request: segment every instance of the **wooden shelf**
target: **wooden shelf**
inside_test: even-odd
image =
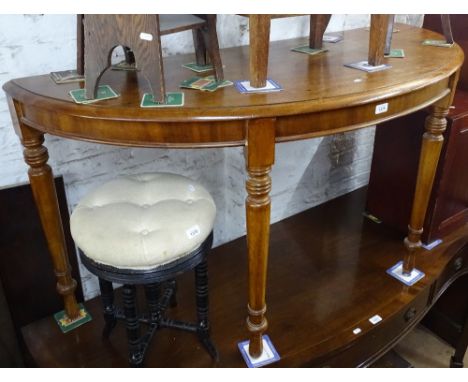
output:
[[[271,232],[267,296],[270,327],[267,331],[282,359],[273,366],[289,367],[308,366],[363,366],[376,359],[397,342],[399,338],[419,322],[446,285],[462,273],[468,271],[467,226],[446,237],[444,243],[432,251],[422,251],[417,260],[417,267],[427,275],[412,287],[406,286],[386,274],[387,269],[403,258],[404,248],[401,234],[362,217],[367,190],[361,189],[272,225]],[[214,364],[191,333],[166,330],[157,333],[147,354],[146,365],[150,367],[245,367],[236,343],[246,339],[245,322],[245,304],[247,291],[246,272],[246,241],[243,237],[213,250],[209,257],[210,311],[213,339],[220,353],[220,362]],[[67,334],[62,334],[51,316],[24,327],[22,331],[26,345],[37,365],[43,367],[115,367],[127,365],[126,335],[123,324],[119,323],[108,341],[100,339],[103,323],[99,298],[85,303],[93,317],[92,321]],[[195,320],[193,275],[189,273],[179,277],[178,307],[169,312],[172,317]],[[465,261],[463,268],[456,271],[450,264],[461,255]],[[367,320],[377,313],[384,319],[374,326]],[[352,331],[358,326],[362,333],[356,336]],[[411,318],[408,312],[415,310]]]

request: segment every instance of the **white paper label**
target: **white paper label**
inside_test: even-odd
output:
[[[140,39],[148,41],[152,41],[153,39],[153,35],[149,33],[141,32],[140,35]]]
[[[382,319],[381,316],[377,315],[374,316],[369,319],[369,322],[373,324],[374,325],[378,323],[383,320]]]
[[[388,103],[386,103],[382,104],[376,105],[375,112],[375,114],[379,114],[384,113],[388,111]]]
[[[200,227],[197,225],[196,225],[186,230],[187,237],[190,239],[192,239],[197,236],[201,233]]]
[[[357,328],[353,330],[353,334],[357,335],[361,333],[363,331],[359,328]]]

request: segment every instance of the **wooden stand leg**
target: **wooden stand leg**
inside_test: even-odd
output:
[[[48,153],[47,148],[43,146],[44,138],[43,134],[22,124],[17,124],[17,132],[24,147],[24,154],[25,162],[30,166],[28,173],[33,194],[47,242],[57,280],[57,290],[59,294],[63,296],[66,316],[71,319],[79,318],[79,309],[74,292],[76,288],[76,282],[71,275],[71,269],[66,248],[65,240],[52,171],[50,167],[47,163],[48,157]],[[15,115],[13,120],[18,120]]]
[[[321,49],[323,44],[323,36],[331,18],[331,14],[312,14],[310,17],[310,26],[309,43],[309,47],[313,49]]]
[[[250,86],[257,88],[265,87],[266,83],[268,67],[269,44],[270,34],[270,15],[255,15],[251,14],[249,18],[249,26],[250,30],[249,33],[250,45],[249,49],[250,59]]]
[[[269,193],[271,189],[271,179],[269,174],[274,161],[275,139],[275,119],[263,119],[249,122],[248,128],[246,154],[248,177],[246,187],[248,195],[246,201],[247,237],[249,273],[249,294],[247,327],[250,332],[249,354],[253,357],[261,356],[263,350],[262,341],[262,335],[266,330],[268,325],[265,317],[266,307],[265,299],[267,267],[269,246],[270,212],[270,200]]]
[[[109,44],[106,49],[98,43],[97,38],[94,34],[88,32],[88,35],[85,34],[83,43],[84,55],[84,62],[85,90],[86,88],[85,95],[87,99],[93,99],[97,97],[97,92],[99,85],[100,79],[107,67],[111,66],[109,50],[114,46]],[[84,26],[85,32],[92,28],[88,25],[93,23],[89,15],[84,17]]]
[[[447,43],[452,44],[454,43],[454,41],[451,26],[450,15],[448,14],[441,14],[441,20],[443,33]]]
[[[369,44],[368,61],[369,65],[376,66],[383,64],[384,56],[384,51],[386,42],[387,30],[388,25],[389,15],[381,14],[377,14],[375,15],[371,15],[371,20],[370,35]]]
[[[78,14],[77,17],[77,74],[84,75],[84,28],[83,21],[84,15],[82,14]]]
[[[386,38],[385,44],[384,55],[389,55],[391,52],[391,45],[393,36],[394,22],[395,15],[389,15],[388,23],[387,27]]]
[[[216,15],[212,14],[206,15],[206,20],[207,24],[203,31],[204,42],[209,56],[210,61],[214,68],[216,80],[220,81],[224,80],[224,76],[223,69],[219,47],[216,28]]]
[[[161,102],[165,102],[165,93],[166,95],[164,76],[162,50],[160,37],[159,34],[154,36],[152,41],[148,41],[145,45],[140,44],[133,46],[133,51],[136,63],[141,72],[148,81],[152,93],[155,100]]]
[[[437,103],[432,106],[430,115],[426,118],[425,125],[425,130],[419,162],[418,172],[412,210],[409,227],[408,228],[409,232],[404,241],[407,251],[403,263],[403,272],[410,275],[415,265],[415,260],[416,254],[421,246],[420,238],[423,231],[423,225],[439,158],[443,142],[443,132],[445,131],[447,122],[445,118],[449,110],[448,105],[441,103]]]
[[[208,64],[207,59],[206,48],[204,40],[203,32],[200,28],[192,29],[192,33],[195,51],[196,61],[197,65],[206,65]]]

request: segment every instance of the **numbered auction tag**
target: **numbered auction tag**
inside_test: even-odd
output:
[[[194,226],[186,230],[186,234],[189,239],[192,239],[199,235],[201,232],[201,230],[199,226],[197,225]]]
[[[382,321],[382,317],[378,315],[375,315],[369,319],[369,322],[374,325],[375,325],[381,321]]]
[[[388,111],[388,103],[386,103],[382,104],[376,105],[375,112],[375,114],[379,114],[384,113]]]
[[[141,32],[140,34],[140,38],[141,40],[152,41],[153,39],[153,35],[149,33]]]

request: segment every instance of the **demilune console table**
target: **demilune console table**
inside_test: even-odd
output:
[[[246,313],[252,355],[261,353],[261,335],[267,332],[281,356],[278,366],[326,365],[331,366],[363,366],[378,358],[419,321],[441,293],[455,278],[468,271],[468,232],[466,226],[447,237],[443,244],[428,252],[420,250],[420,235],[446,122],[463,56],[458,44],[448,48],[422,46],[423,39],[442,39],[439,34],[400,24],[400,32],[394,35],[393,47],[405,49],[405,59],[386,59],[393,68],[369,74],[343,66],[367,58],[369,32],[363,29],[345,32],[345,41],[327,45],[328,53],[312,56],[289,51],[306,39],[286,40],[270,44],[269,76],[284,87],[283,92],[260,94],[240,94],[232,86],[213,93],[185,90],[185,107],[145,109],[139,107],[141,96],[147,89],[146,81],[135,72],[107,71],[100,84],[108,84],[120,94],[120,98],[78,106],[67,95],[77,84],[56,85],[47,75],[16,79],[5,84],[15,129],[23,145],[31,183],[57,276],[57,290],[63,297],[66,311],[71,318],[78,313],[74,292],[76,282],[71,277],[47,150],[44,146],[44,134],[115,145],[136,147],[195,148],[244,146],[247,173],[246,188],[247,241],[243,238],[216,248],[210,258],[210,291],[213,338],[220,352],[220,361],[215,365],[188,334],[165,333],[147,354],[147,366],[245,366],[236,344],[249,336],[244,326]],[[430,106],[431,112],[427,122],[408,237],[403,241],[397,234],[363,218],[365,192],[360,190],[272,225],[270,236],[270,172],[274,163],[275,143],[297,140],[355,130],[403,115]],[[125,336],[116,334],[108,341],[102,341],[99,334],[102,324],[97,301],[91,301],[86,304],[94,320],[63,336],[50,317],[22,329],[28,348],[38,366],[95,366],[126,365],[125,351],[115,351],[115,347],[125,348]],[[248,46],[222,50],[226,79],[247,79],[249,75]],[[178,55],[166,59],[166,84],[169,91],[176,91],[179,83],[191,75],[181,64],[192,61],[193,55]],[[409,288],[384,272],[402,258],[408,271],[416,264],[427,276]],[[377,314],[383,319],[374,325],[368,319]],[[180,302],[186,299],[181,285]]]

